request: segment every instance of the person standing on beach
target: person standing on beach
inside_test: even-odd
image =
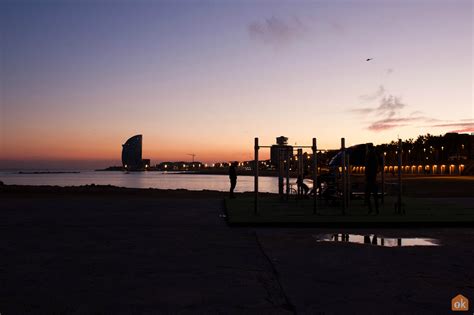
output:
[[[366,182],[365,193],[365,201],[368,206],[370,215],[372,212],[372,206],[370,200],[370,195],[373,194],[375,201],[375,206],[376,214],[379,215],[378,200],[378,189],[376,179],[378,171],[378,160],[373,145],[369,145],[368,150],[365,166],[365,178]]]
[[[236,186],[237,180],[237,175],[236,168],[238,165],[238,163],[236,162],[232,162],[229,168],[230,190],[230,197],[231,199],[235,198],[234,194],[234,190]]]

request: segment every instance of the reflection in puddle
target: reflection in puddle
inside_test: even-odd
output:
[[[394,247],[417,246],[440,246],[438,240],[429,238],[390,238],[382,236],[378,236],[374,234],[361,235],[355,234],[321,234],[319,235],[313,235],[313,236],[317,242],[347,242],[352,243],[373,245],[387,247]]]

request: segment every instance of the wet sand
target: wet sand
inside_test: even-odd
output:
[[[350,232],[384,234],[388,236],[421,236],[440,239],[442,247],[382,248],[364,244],[316,243],[313,235],[323,233],[341,233],[340,229],[312,229],[240,228],[227,226],[223,217],[223,194],[215,192],[136,190],[94,187],[80,189],[5,187],[0,190],[0,252],[0,313],[5,314],[31,313],[38,314],[64,313],[69,314],[110,313],[120,314],[167,313],[319,313],[449,313],[451,297],[459,293],[474,300],[474,269],[473,229],[427,229],[343,230]]]

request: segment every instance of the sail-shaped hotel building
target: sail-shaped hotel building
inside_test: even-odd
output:
[[[135,135],[127,140],[122,146],[122,163],[123,167],[129,170],[138,170],[142,169],[146,167],[143,162],[142,155],[142,135]]]

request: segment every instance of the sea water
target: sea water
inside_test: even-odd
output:
[[[115,171],[87,171],[58,173],[7,171],[0,171],[0,181],[8,185],[45,185],[68,186],[77,186],[94,184],[97,185],[111,185],[120,187],[135,188],[183,189],[192,190],[205,190],[228,191],[230,186],[229,179],[227,175],[216,175],[186,174],[174,172],[128,172],[130,173]],[[278,189],[277,178],[273,177],[259,177],[259,192],[267,192],[276,193]],[[236,192],[249,192],[254,190],[254,176],[239,176],[237,183]]]

